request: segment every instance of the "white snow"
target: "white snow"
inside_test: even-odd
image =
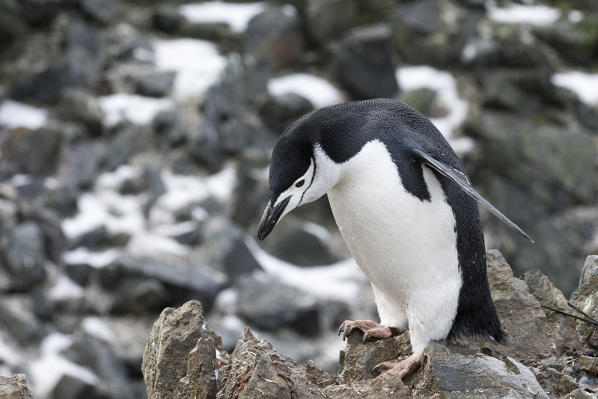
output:
[[[1,362],[11,365],[22,365],[23,361],[22,355],[15,350],[14,345],[10,345],[4,341],[3,337],[0,334],[0,358]]]
[[[81,325],[84,331],[93,336],[107,342],[111,342],[115,341],[116,337],[114,333],[107,323],[99,317],[93,316],[89,316],[84,318]]]
[[[577,10],[572,10],[568,13],[567,17],[571,23],[578,23],[580,22],[584,19],[584,15],[581,11]]]
[[[330,265],[305,268],[285,262],[269,254],[260,248],[253,239],[247,238],[246,243],[254,255],[266,272],[278,278],[285,283],[321,298],[329,298],[347,301],[353,300],[357,294],[359,289],[359,284],[365,280],[365,277],[353,259],[349,259]]]
[[[30,106],[22,103],[10,100],[6,100],[0,103],[0,125],[4,126],[11,129],[15,128],[22,127],[34,130],[43,127],[48,118],[47,115],[48,114],[47,110]]]
[[[119,257],[121,252],[116,249],[111,249],[103,251],[91,251],[82,247],[78,247],[78,248],[68,251],[63,254],[63,261],[67,264],[85,264],[97,268],[101,268],[109,265]]]
[[[531,5],[511,4],[507,7],[503,8],[499,8],[494,4],[490,3],[487,8],[489,17],[496,22],[515,24],[526,24],[538,26],[545,26],[550,25],[558,20],[561,15],[561,10],[543,5]]]
[[[114,126],[122,120],[127,120],[135,124],[144,125],[149,124],[155,115],[159,112],[165,110],[171,109],[175,106],[172,101],[168,99],[162,99],[123,93],[116,93],[99,98],[99,104],[104,113],[104,119],[103,121],[106,126]]]
[[[127,244],[127,252],[134,256],[156,258],[160,258],[166,256],[174,256],[183,257],[189,254],[190,248],[177,242],[174,239],[150,232],[145,232],[142,234],[134,234]]]
[[[439,99],[448,109],[448,115],[441,118],[431,118],[432,122],[451,144],[454,150],[458,153],[463,153],[469,151],[473,144],[469,138],[463,137],[456,139],[453,136],[455,131],[466,119],[468,108],[467,102],[459,97],[456,80],[451,73],[435,69],[429,66],[409,66],[396,69],[396,76],[400,86],[405,91],[411,91],[423,88],[428,88],[436,91]]]
[[[51,287],[48,292],[48,297],[53,300],[57,301],[61,300],[74,299],[78,299],[83,297],[83,289],[69,278],[61,274],[57,278],[53,285]]]
[[[215,44],[211,42],[202,40],[185,38],[186,39],[162,40],[157,40],[153,43],[156,68],[166,71],[176,71],[176,75],[173,92],[173,96],[179,100],[202,96],[208,87],[218,78],[226,63],[225,58],[220,55]],[[200,6],[205,3],[196,5]]]
[[[312,222],[307,222],[303,225],[303,229],[307,232],[315,236],[322,241],[325,242],[330,238],[330,234],[328,230],[326,228],[319,224]]]
[[[68,336],[58,333],[51,333],[42,341],[40,357],[34,360],[29,367],[29,377],[31,377],[31,387],[35,397],[47,397],[53,388],[58,382],[63,375],[69,375],[82,380],[90,384],[96,384],[100,381],[97,376],[87,368],[83,367],[72,362],[60,355],[60,352],[65,349],[72,343],[72,339]]]
[[[277,96],[291,93],[295,93],[304,97],[310,101],[316,107],[322,107],[338,103],[343,101],[343,97],[340,91],[328,81],[314,75],[303,73],[297,73],[271,79],[268,83],[268,90],[273,96]]]
[[[570,71],[554,74],[551,78],[552,83],[558,86],[566,88],[572,91],[585,103],[591,106],[598,105],[598,73],[588,73],[577,71]]]
[[[206,1],[208,2],[186,4],[180,7],[179,11],[184,17],[190,21],[200,23],[224,23],[229,25],[232,31],[239,33],[245,31],[250,20],[252,18],[266,9],[266,3],[262,2],[250,3],[232,3],[220,1]]]

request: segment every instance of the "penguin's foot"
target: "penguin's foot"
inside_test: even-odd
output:
[[[385,339],[394,336],[399,335],[401,331],[395,327],[386,327],[369,320],[357,320],[353,321],[349,320],[345,320],[338,329],[338,335],[342,335],[343,340],[347,338],[350,333],[355,329],[359,329],[364,333],[363,342],[365,342],[371,338]]]
[[[413,353],[413,354],[406,358],[400,361],[396,362],[387,361],[380,363],[373,368],[373,372],[381,372],[380,376],[387,375],[396,376],[402,379],[416,371],[419,367],[421,363],[422,354],[417,354]]]

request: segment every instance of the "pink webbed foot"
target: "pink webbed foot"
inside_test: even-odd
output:
[[[401,331],[395,327],[388,327],[380,325],[379,324],[369,320],[357,320],[353,321],[349,320],[345,320],[338,329],[338,335],[342,335],[343,341],[355,328],[363,332],[363,342],[365,342],[371,338],[385,339],[394,336],[399,335]]]
[[[400,361],[396,362],[389,361],[383,362],[375,366],[373,369],[374,372],[383,371],[379,376],[387,375],[396,376],[402,379],[416,371],[419,367],[421,363],[422,354],[415,354],[415,353]]]

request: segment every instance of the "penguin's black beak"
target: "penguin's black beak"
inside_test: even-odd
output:
[[[276,225],[281,216],[289,202],[292,196],[290,196],[281,201],[277,206],[272,207],[270,201],[265,210],[259,225],[258,232],[258,238],[261,240],[265,239],[270,233]]]

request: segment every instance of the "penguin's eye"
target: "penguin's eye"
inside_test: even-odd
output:
[[[302,187],[304,185],[305,181],[306,180],[302,179],[296,183],[295,186],[298,187]]]

